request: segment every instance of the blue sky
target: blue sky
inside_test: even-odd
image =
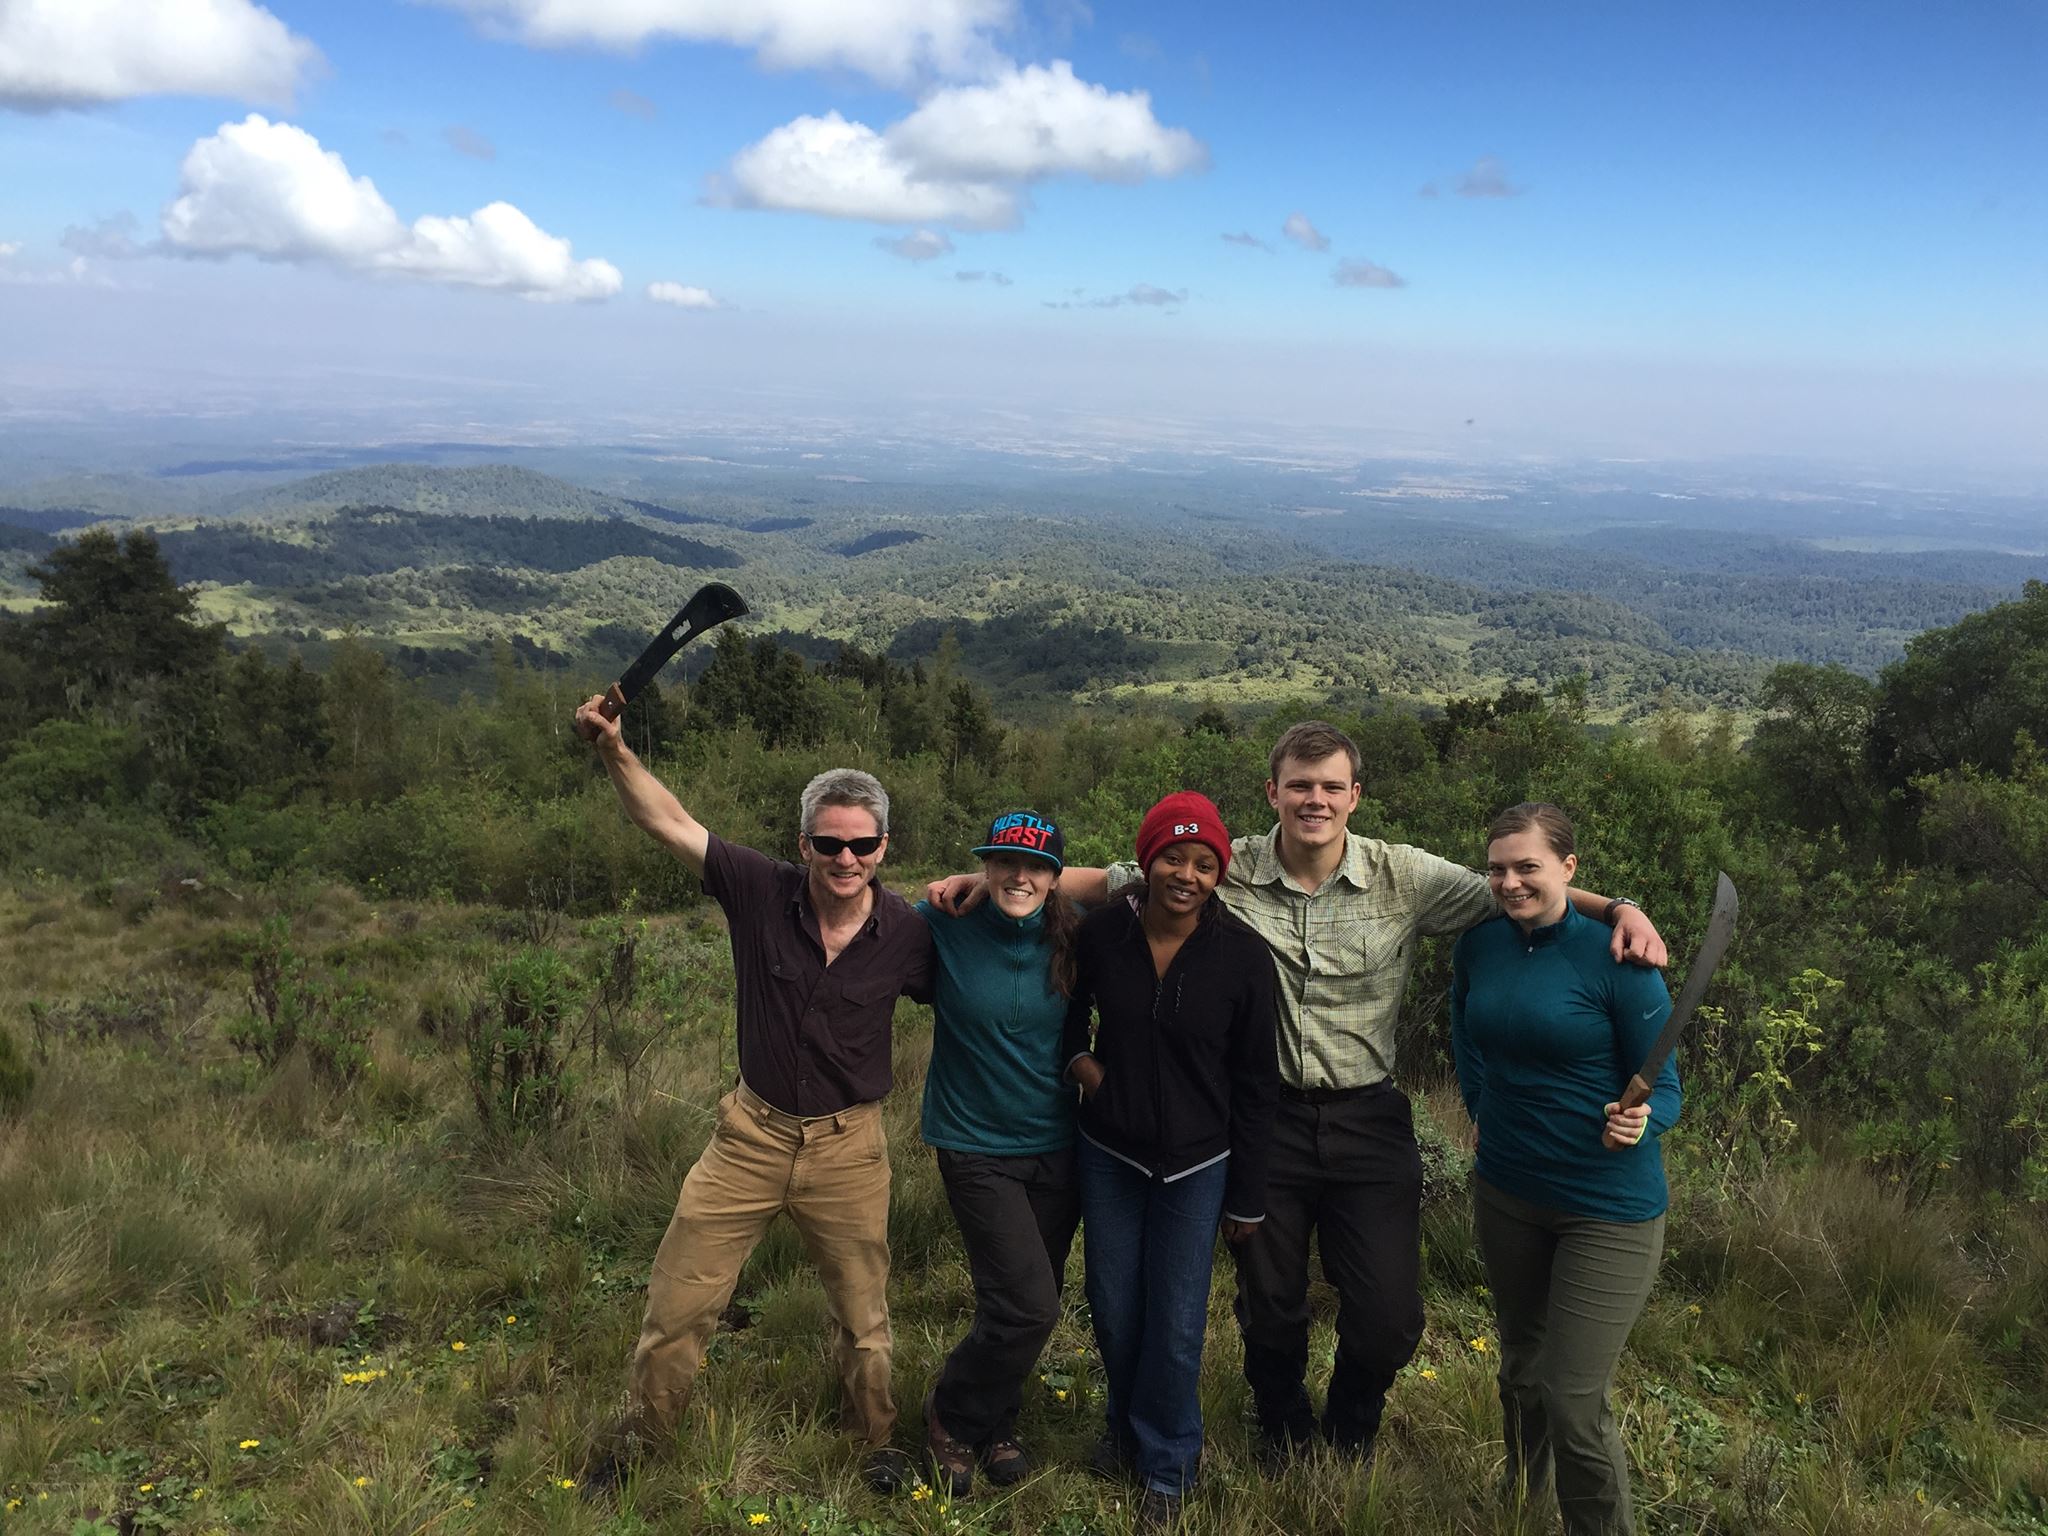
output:
[[[545,37],[551,0],[322,4],[220,0],[215,57],[125,58],[120,38],[36,32],[63,0],[0,0],[0,323],[20,344],[0,387],[32,388],[35,367],[95,349],[274,366],[288,324],[302,369],[359,367],[367,353],[488,355],[549,374],[688,357],[702,388],[730,365],[860,386],[856,358],[889,341],[893,374],[999,397],[1017,359],[1047,398],[1117,383],[1134,411],[1225,410],[1233,361],[1253,357],[1246,393],[1321,397],[1334,420],[1434,390],[1545,421],[1558,449],[1602,446],[1602,401],[1631,400],[1631,369],[1659,382],[1632,405],[1646,449],[1722,453],[1783,446],[1755,405],[1759,393],[1812,411],[1816,443],[2039,464],[2048,454],[2048,10],[2034,3],[1667,6],[1082,4],[995,0],[576,0],[571,13],[668,17],[667,36]],[[863,191],[851,218],[822,216],[817,188],[748,165],[749,153],[834,112],[908,172],[910,196],[963,184],[916,218]],[[373,183],[384,207],[305,215],[317,150]],[[500,201],[525,217],[496,244],[463,230],[439,246],[407,231],[421,216],[464,217]],[[878,244],[919,233],[943,254],[914,262]],[[1591,380],[1574,419],[1545,380]],[[1328,244],[1309,250],[1281,233],[1296,213]],[[698,308],[654,303],[654,282],[681,285]],[[180,169],[211,140],[203,186]],[[269,127],[227,144],[251,111]],[[1036,107],[1003,93],[1036,81]]]

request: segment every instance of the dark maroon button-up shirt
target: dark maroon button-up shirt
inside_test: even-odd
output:
[[[925,923],[903,899],[874,882],[869,920],[828,967],[804,868],[713,836],[708,839],[703,886],[727,913],[735,972],[740,1073],[752,1091],[783,1112],[804,1117],[827,1115],[885,1096],[892,1085],[892,1017],[899,994],[929,1001],[933,963],[931,936]]]

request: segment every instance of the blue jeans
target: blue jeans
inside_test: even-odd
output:
[[[1077,1147],[1084,1229],[1085,1279],[1097,1343],[1107,1378],[1107,1425],[1147,1488],[1178,1496],[1192,1488],[1202,1446],[1199,1377],[1216,1240],[1227,1174],[1226,1160],[1168,1183],[1155,1180],[1081,1137]]]

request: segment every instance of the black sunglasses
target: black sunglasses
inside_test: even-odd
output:
[[[805,837],[814,851],[828,858],[834,858],[843,850],[849,850],[858,858],[864,858],[879,850],[884,840],[884,835],[873,835],[849,839],[826,835],[806,833]]]

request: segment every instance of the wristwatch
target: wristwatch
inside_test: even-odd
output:
[[[1624,907],[1633,907],[1640,911],[1640,903],[1633,898],[1624,896],[1611,899],[1605,914],[1605,920],[1608,925],[1612,926],[1620,909]]]

